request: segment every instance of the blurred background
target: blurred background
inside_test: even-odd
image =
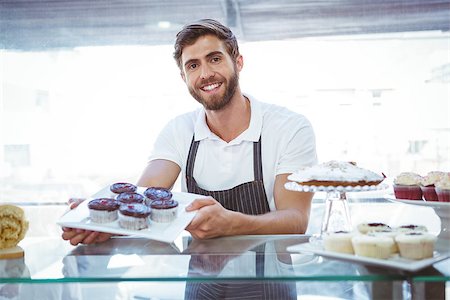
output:
[[[172,57],[175,35],[185,23],[202,18],[214,18],[231,27],[238,38],[245,65],[240,77],[242,90],[260,100],[285,106],[306,116],[314,125],[320,163],[331,159],[354,161],[360,166],[394,177],[400,172],[411,171],[424,175],[433,170],[450,171],[450,1],[345,1],[267,1],[223,0],[155,1],[151,0],[111,1],[0,1],[0,202],[36,202],[65,203],[69,197],[87,197],[112,182],[121,181],[135,182],[145,166],[157,134],[167,121],[179,114],[199,108],[197,102],[190,97]]]

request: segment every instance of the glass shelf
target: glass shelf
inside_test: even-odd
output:
[[[29,236],[19,244],[24,250],[24,259],[0,260],[0,296],[5,286],[13,287],[18,296],[39,295],[49,300],[53,294],[63,295],[68,293],[74,295],[74,299],[88,298],[95,294],[98,299],[107,299],[121,294],[126,299],[146,299],[155,298],[184,299],[184,290],[189,290],[200,284],[208,288],[212,285],[228,286],[241,285],[253,286],[257,289],[264,289],[264,285],[272,285],[286,291],[290,291],[299,297],[303,295],[330,296],[345,298],[373,299],[375,291],[381,289],[391,294],[401,293],[402,297],[407,293],[426,292],[440,297],[445,292],[446,284],[450,279],[450,258],[414,273],[400,271],[393,269],[383,268],[307,254],[286,251],[289,246],[308,242],[311,235],[259,235],[230,237],[201,241],[193,240],[186,232],[171,244],[135,237],[116,237],[102,244],[73,246],[56,235],[46,236]],[[317,215],[323,213],[324,205],[313,205],[312,214]],[[391,202],[387,200],[378,204],[395,208],[404,204]],[[31,220],[37,219],[33,215],[34,208],[26,210]],[[354,210],[350,203],[350,212],[371,204],[363,203]],[[330,290],[329,286],[333,284],[333,294],[327,294]],[[30,226],[38,226],[32,222]],[[62,297],[54,299],[67,299]]]

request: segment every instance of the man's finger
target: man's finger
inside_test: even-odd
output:
[[[202,198],[196,199],[189,204],[186,208],[186,211],[192,211],[200,209],[202,207],[210,205],[213,205],[217,203],[218,202],[211,197],[206,197],[208,198]]]

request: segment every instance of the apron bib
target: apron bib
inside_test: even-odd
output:
[[[195,141],[193,138],[191,143],[186,166],[186,181],[188,192],[212,197],[218,201],[224,208],[250,215],[256,215],[268,213],[270,210],[264,186],[263,179],[261,152],[261,138],[256,142],[253,143],[253,157],[254,181],[246,182],[227,190],[211,191],[206,190],[199,187],[193,176],[194,165],[196,156],[200,141]],[[257,283],[212,283],[186,282],[185,299],[285,299],[296,299],[296,292],[295,283],[286,284],[265,282]],[[257,277],[264,277],[264,267],[265,261],[263,244],[255,249],[256,256],[255,261]],[[203,264],[197,260],[201,260],[200,256],[191,256],[189,272],[197,274],[200,273],[193,269],[192,265],[204,265],[207,269],[207,265]]]

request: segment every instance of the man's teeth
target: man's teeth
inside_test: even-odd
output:
[[[208,91],[210,91],[218,87],[219,87],[220,84],[219,83],[215,83],[215,84],[208,85],[203,87],[202,89]]]

